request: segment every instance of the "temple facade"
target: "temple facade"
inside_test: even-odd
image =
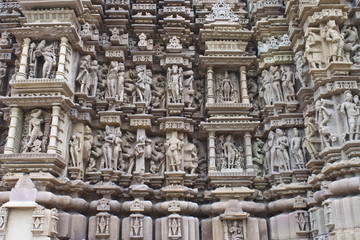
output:
[[[360,1],[355,0],[49,0],[0,0],[0,240],[96,240],[360,240],[360,45],[358,30],[360,22]]]

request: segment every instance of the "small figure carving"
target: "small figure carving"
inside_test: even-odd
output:
[[[115,135],[113,133],[111,128],[107,125],[105,128],[105,136],[104,138],[105,142],[103,145],[104,159],[101,164],[101,168],[112,169],[113,169],[114,156],[113,155],[113,148],[115,139]]]
[[[319,132],[321,135],[322,142],[324,143],[326,147],[329,147],[333,145],[338,139],[336,135],[333,132],[328,125],[327,125],[331,118],[332,118],[334,111],[328,107],[333,106],[335,106],[334,105],[333,101],[325,99],[321,99],[321,100],[316,101],[315,106],[316,116],[316,122],[318,123],[319,127]]]
[[[169,98],[169,102],[174,103],[181,103],[182,98],[181,94],[183,89],[183,70],[180,66],[180,68],[176,65],[172,65],[172,68],[169,67],[167,71],[168,91]]]
[[[186,105],[186,107],[191,107],[193,103],[194,99],[194,96],[195,92],[193,88],[193,81],[194,79],[192,74],[190,77],[184,80],[184,88],[183,92],[184,96],[184,102]]]
[[[350,90],[346,90],[344,93],[344,101],[340,106],[340,110],[345,116],[346,114],[346,121],[348,126],[348,130],[347,134],[349,135],[349,139],[350,141],[354,140],[355,131],[357,128],[356,123],[357,125],[357,120],[359,116],[358,108],[356,104],[353,101],[353,96]]]
[[[271,81],[271,74],[269,71],[265,70],[263,70],[261,80],[264,93],[264,98],[266,105],[273,105],[274,99],[274,94]]]
[[[106,80],[107,87],[106,96],[109,97],[115,97],[116,95],[116,83],[118,79],[118,71],[119,63],[116,61],[112,61],[109,67],[109,68]]]
[[[253,156],[254,170],[259,177],[263,177],[264,173],[263,166],[265,156],[264,151],[264,143],[261,139],[257,138],[255,142],[253,143],[252,150]]]
[[[275,96],[275,100],[278,101],[282,102],[284,101],[282,92],[281,87],[281,76],[278,70],[278,66],[271,66],[269,70],[270,70],[271,75],[272,85],[274,90]]]
[[[305,137],[303,145],[304,147],[309,153],[311,157],[311,159],[317,159],[318,157],[318,151],[315,145],[315,137],[318,133],[317,127],[315,126],[313,117],[306,117],[305,120]]]
[[[165,102],[165,95],[166,91],[165,86],[165,79],[162,75],[158,75],[154,77],[151,85],[152,91],[152,107],[155,108],[164,108]]]
[[[186,170],[190,173],[188,174],[194,174],[195,171],[198,166],[198,162],[197,149],[195,145],[196,144],[191,143],[187,143],[184,148],[184,150],[189,156],[191,161],[190,162],[186,162],[184,168]]]
[[[285,93],[286,96],[286,100],[289,102],[294,102],[296,101],[295,94],[294,86],[295,84],[293,74],[293,72],[291,71],[289,66],[281,66],[281,76],[283,89]]]
[[[294,136],[291,140],[290,143],[290,151],[295,161],[295,163],[298,169],[304,169],[305,167],[305,162],[304,155],[302,147],[302,139],[299,135],[299,132],[297,128],[293,128]]]
[[[342,31],[342,34],[344,38],[344,53],[345,59],[349,62],[351,62],[351,59],[354,52],[358,50],[360,46],[358,43],[359,38],[358,35],[358,31],[356,27],[354,26],[346,26],[348,27],[344,27]]]
[[[112,166],[114,170],[117,170],[118,166],[118,164],[122,165],[123,164],[122,151],[122,133],[120,127],[116,127],[118,128],[115,128],[115,135],[113,157],[114,161]]]
[[[335,20],[329,20],[326,25],[324,29],[324,37],[329,46],[330,55],[329,59],[329,63],[335,61],[343,61],[344,57],[344,44],[345,44],[344,40],[344,36],[338,31],[337,26]]]
[[[168,161],[169,166],[169,170],[172,171],[176,172],[177,171],[181,171],[182,158],[181,154],[181,150],[183,147],[183,141],[179,140],[177,137],[173,136],[165,143],[165,147],[167,148],[166,153],[166,157]]]
[[[89,55],[85,55],[87,56],[83,56],[80,62],[79,72],[77,77],[76,80],[80,85],[80,92],[82,93],[86,93],[86,86],[90,80],[90,75],[89,70],[90,66],[91,56]]]
[[[281,168],[286,171],[289,170],[290,170],[290,160],[288,152],[289,143],[287,138],[284,133],[281,129],[277,129],[276,132],[276,133],[278,137],[276,141],[276,146],[275,144],[277,158],[279,159],[280,163],[280,168]]]
[[[323,56],[320,44],[321,40],[320,36],[311,31],[310,30],[308,37],[306,41],[305,48],[305,56],[307,59],[309,63],[311,68],[321,68],[323,64],[322,57],[323,59]]]
[[[226,138],[224,143],[222,147],[224,155],[227,161],[227,168],[237,168],[236,164],[235,164],[237,159],[239,156],[239,152],[237,148],[235,146],[233,142],[233,138],[232,135],[228,135]]]
[[[299,51],[295,53],[295,60],[296,68],[295,79],[299,81],[300,81],[303,87],[306,87],[304,72],[304,68],[306,64],[306,60],[304,56],[304,51]]]
[[[81,168],[82,166],[82,162],[80,158],[80,153],[82,148],[81,137],[82,137],[81,133],[77,132],[72,136],[72,137],[69,143],[70,149],[71,163],[73,167],[77,167]]]
[[[34,109],[36,110],[32,110],[30,116],[33,117],[29,120],[29,124],[28,135],[29,139],[23,151],[23,153],[28,152],[29,149],[33,147],[32,146],[35,140],[37,140],[44,135],[41,129],[41,124],[42,124],[44,120],[42,116],[42,110],[40,109]]]

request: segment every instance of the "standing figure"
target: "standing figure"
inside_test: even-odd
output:
[[[228,72],[226,70],[224,78],[222,81],[223,100],[224,102],[228,102],[232,100],[232,93],[234,89],[234,87],[229,76]]]
[[[312,117],[306,117],[305,120],[305,138],[303,144],[304,148],[308,151],[311,157],[311,159],[317,159],[318,155],[318,151],[316,147],[315,146],[315,139],[314,141],[315,136],[318,132],[316,125],[314,123],[314,118]]]
[[[43,47],[42,54],[44,58],[44,62],[42,72],[42,77],[44,78],[48,78],[52,77],[50,75],[52,71],[52,68],[55,67],[56,63],[56,57],[54,51],[54,46],[55,45],[51,44],[50,45],[44,48]]]
[[[98,62],[97,60],[93,60],[91,63],[91,65],[89,67],[89,81],[88,81],[86,89],[87,93],[91,96],[95,96],[96,94],[97,87],[99,78],[98,76],[99,70]]]
[[[295,163],[298,169],[304,169],[305,167],[305,161],[303,151],[301,144],[302,143],[302,139],[303,138],[299,137],[299,132],[297,128],[293,128],[294,136],[295,137],[291,139],[290,144],[290,150],[295,160]]]
[[[119,163],[121,167],[122,163],[123,165],[122,150],[122,133],[120,127],[117,127],[115,130],[115,136],[113,152],[113,161],[112,166],[114,170],[117,170],[118,166]]]
[[[70,149],[71,162],[73,167],[77,167],[81,168],[82,166],[80,158],[80,153],[82,148],[81,141],[81,134],[78,132],[76,132],[72,137],[72,138],[69,143]]]
[[[280,168],[279,167],[278,161],[275,161],[275,155],[276,151],[275,146],[275,133],[272,131],[270,131],[268,135],[268,137],[267,141],[264,146],[265,156],[265,170],[266,168],[268,173],[272,173],[274,171],[274,167]]]
[[[284,91],[286,95],[286,100],[289,102],[294,102],[296,101],[295,97],[295,93],[294,86],[295,85],[293,76],[293,72],[291,71],[289,66],[282,66],[281,69],[281,74],[282,84]]]
[[[274,94],[271,82],[271,75],[268,70],[263,70],[262,73],[262,83],[264,91],[264,98],[266,105],[272,105],[274,101]]]
[[[227,158],[228,169],[229,168],[235,168],[235,160],[239,153],[234,144],[233,143],[233,139],[231,135],[228,135],[226,138],[225,142],[223,145],[223,151],[225,158]]]
[[[290,170],[290,160],[288,152],[289,143],[287,138],[284,133],[281,129],[277,129],[276,132],[278,136],[277,140],[276,141],[276,154],[280,161],[281,165],[281,166],[285,171]]]
[[[338,61],[342,61],[344,56],[344,38],[342,34],[337,30],[337,26],[335,20],[329,20],[326,25],[324,29],[324,37],[326,42],[328,43],[330,52],[329,62]]]
[[[304,56],[304,51],[298,51],[297,53],[296,51],[295,58],[296,69],[295,78],[296,80],[300,81],[300,82],[303,87],[307,87],[306,86],[304,75],[304,68],[306,64],[306,60]]]
[[[104,160],[101,165],[103,167],[101,168],[111,169],[113,168],[112,164],[113,160],[113,147],[115,139],[115,135],[113,134],[111,129],[110,126],[107,125],[105,128],[105,136],[104,138],[105,142],[103,145]]]
[[[182,163],[181,150],[183,146],[183,141],[179,140],[177,137],[173,136],[165,143],[165,147],[167,148],[166,153],[166,157],[168,160],[169,165],[169,169],[172,171],[180,171],[180,168]]]
[[[195,92],[193,88],[193,83],[194,79],[192,74],[188,79],[184,80],[184,92],[183,90],[184,96],[184,102],[186,105],[186,107],[191,107],[193,103],[194,100],[194,96]]]
[[[124,101],[124,93],[125,75],[125,65],[123,63],[119,63],[119,70],[116,87],[117,87],[116,92],[116,99],[121,103],[125,102]]]
[[[40,117],[42,114],[42,110],[40,109],[35,109],[34,111],[33,109],[30,115],[32,117],[29,121],[29,125],[28,134],[29,139],[23,151],[23,153],[27,152],[32,146],[33,142],[37,139],[43,136],[43,133],[41,129],[41,124],[43,123],[44,119],[41,117]]]
[[[145,87],[146,75],[146,68],[144,67],[138,66],[136,69],[137,73],[136,90],[137,95],[138,97],[137,101],[144,102]]]
[[[86,93],[86,87],[89,83],[90,79],[90,75],[88,70],[90,67],[90,62],[91,58],[90,55],[85,55],[87,56],[83,56],[80,62],[79,72],[76,78],[76,83],[77,81],[80,85],[80,92],[82,93]]]
[[[116,88],[116,83],[118,76],[118,65],[119,65],[117,61],[112,61],[109,67],[106,80],[107,87],[106,94],[107,97],[115,97],[116,93],[115,94]]]
[[[183,71],[181,67],[180,68],[176,65],[172,65],[172,68],[169,67],[167,71],[168,88],[169,98],[170,102],[175,103],[181,103],[181,95],[183,87],[182,85],[183,83],[183,75],[182,71]]]
[[[347,116],[346,117],[348,128],[349,139],[350,141],[354,140],[354,137],[355,131],[357,127],[356,125],[359,114],[357,106],[353,101],[353,96],[350,90],[346,90],[344,93],[344,101],[340,106],[340,112]]]
[[[272,84],[276,97],[277,101],[283,102],[284,101],[281,88],[281,78],[280,74],[278,70],[278,66],[271,66],[269,70],[270,70],[272,80]]]

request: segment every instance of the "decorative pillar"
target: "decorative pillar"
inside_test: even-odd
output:
[[[10,111],[10,119],[9,130],[6,145],[4,149],[4,154],[11,154],[17,152],[16,140],[17,141],[19,142],[19,138],[18,141],[16,138],[21,134],[21,130],[23,115],[22,111],[17,107],[12,107]]]
[[[251,140],[251,136],[250,132],[246,132],[244,136],[245,146],[245,151],[246,167],[246,171],[249,172],[254,172],[254,168],[252,158],[252,149]]]
[[[50,132],[49,139],[49,143],[47,153],[52,154],[56,154],[57,152],[57,145],[58,131],[60,116],[61,107],[57,105],[56,105],[52,107],[52,119]]]
[[[65,74],[65,70],[66,58],[68,43],[68,38],[66,37],[61,37],[60,49],[59,54],[58,68],[56,74],[56,79],[66,79]]]
[[[19,70],[16,76],[16,80],[22,80],[26,79],[27,62],[30,43],[31,42],[30,38],[25,38],[23,44],[22,52],[21,53],[19,66]]]
[[[241,66],[240,69],[240,77],[241,93],[242,103],[247,104],[251,103],[250,102],[249,99],[247,86],[246,71],[246,66]]]
[[[210,130],[208,139],[209,143],[208,145],[209,153],[209,160],[208,171],[211,172],[216,170],[216,160],[215,143],[216,138],[215,133],[215,131],[211,131]]]
[[[208,87],[207,96],[207,103],[212,104],[216,103],[215,102],[214,93],[213,85],[214,87],[213,70],[213,66],[208,66],[207,71],[207,89]]]

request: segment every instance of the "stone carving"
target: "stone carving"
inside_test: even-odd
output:
[[[123,135],[122,140],[123,160],[125,160],[121,163],[120,164],[120,171],[125,172],[129,174],[131,174],[133,170],[133,168],[135,164],[135,155],[136,135],[135,137],[134,134],[128,131]]]
[[[285,133],[280,129],[276,129],[277,139],[275,145],[277,162],[274,158],[273,162],[274,161],[273,165],[274,167],[278,167],[279,170],[286,170],[284,171],[290,170],[290,160],[289,156],[288,151],[289,144],[288,139],[285,135]]]
[[[340,109],[341,113],[345,115],[346,122],[348,126],[348,130],[345,134],[349,136],[349,141],[355,140],[354,136],[359,134],[359,126],[358,122],[359,114],[359,108],[354,102],[353,96],[350,90],[346,90],[344,93],[344,102],[340,104]]]
[[[262,86],[260,90],[263,94],[263,97],[265,101],[266,105],[273,105],[275,95],[272,87],[271,78],[271,74],[269,71],[265,70],[263,70],[261,76],[260,81],[262,84]]]
[[[186,172],[187,170],[189,174],[194,174],[198,166],[198,159],[197,152],[198,152],[197,148],[195,144],[188,142],[190,143],[185,144],[184,149],[185,154],[184,165],[184,169]],[[196,140],[193,141],[196,142]]]
[[[321,40],[320,36],[315,33],[311,31],[310,31],[307,38],[305,46],[305,54],[304,54],[308,61],[310,65],[310,67],[315,69],[317,68],[321,68],[323,65],[323,58],[321,46]]]
[[[217,21],[225,21],[234,22],[239,21],[239,17],[231,12],[231,8],[229,4],[226,4],[225,0],[218,0],[217,3],[212,6],[212,13],[206,16],[206,21],[210,22]]]
[[[194,98],[193,104],[196,110],[197,111],[201,114],[203,114],[204,102],[204,94],[203,96],[204,90],[204,86],[202,81],[198,80],[194,82],[195,89]]]
[[[223,221],[224,231],[224,239],[231,240],[243,240],[245,239],[244,234],[244,229],[242,220],[225,220],[227,221]]]
[[[86,86],[91,79],[90,80],[90,75],[89,71],[91,62],[91,56],[89,55],[85,55],[87,56],[83,56],[80,62],[79,72],[77,76],[76,81],[77,82],[80,84],[80,92],[83,93],[87,93],[87,89]]]
[[[182,165],[183,159],[181,151],[182,151],[183,147],[184,144],[182,140],[178,139],[176,136],[172,136],[171,138],[166,141],[165,146],[167,148],[166,152],[166,156],[168,167],[169,170],[174,172],[183,170],[182,169]]]
[[[338,138],[333,132],[328,124],[334,115],[334,111],[330,108],[334,105],[333,101],[325,99],[320,99],[322,100],[317,100],[315,104],[316,116],[316,123],[318,123],[319,127],[319,131],[323,144],[327,147],[333,146],[334,144],[338,139]]]
[[[316,126],[315,125],[314,121],[315,121],[313,117],[306,117],[305,120],[305,138],[303,144],[304,148],[307,150],[311,157],[311,159],[317,159],[318,157],[318,151],[316,147],[315,137],[318,135],[318,131]]]
[[[151,143],[151,150],[152,148],[151,157],[152,161],[150,163],[150,172],[154,173],[158,173],[162,174],[164,172],[165,166],[165,156],[166,158],[165,149],[164,140],[158,137],[156,138],[154,138]]]
[[[41,138],[43,137],[44,133],[42,129],[44,121],[43,113],[41,109],[35,109],[31,111],[30,116],[31,118],[28,123],[28,127],[26,141],[22,152],[24,153],[29,151],[34,152],[41,152],[42,150],[42,142]]]
[[[171,69],[170,66],[167,71],[168,92],[168,102],[173,103],[180,103],[182,102],[183,82],[183,70],[180,66],[180,68],[176,65],[172,65]]]
[[[281,75],[282,85],[287,102],[296,102],[295,95],[295,91],[294,86],[295,84],[294,79],[293,72],[291,71],[289,66],[281,66]]]
[[[177,38],[179,37],[173,36],[169,39],[169,42],[166,47],[169,50],[181,50],[182,48],[182,46],[179,39]]]
[[[154,76],[151,86],[152,90],[152,107],[155,108],[164,108],[165,106],[165,98],[166,94],[165,85],[165,77],[164,77],[161,75],[158,75]]]
[[[255,142],[253,143],[252,148],[253,159],[254,167],[254,171],[256,172],[257,176],[262,177],[264,176],[264,169],[263,167],[265,155],[264,148],[264,144],[265,144],[261,139],[257,138]]]
[[[230,75],[227,71],[223,74],[225,75],[218,74],[217,77],[217,102],[220,103],[226,102],[229,103],[233,103],[238,101],[238,87],[236,78],[237,77],[233,74]]]
[[[352,57],[353,58],[355,51],[357,51],[358,50],[360,46],[359,41],[358,31],[356,27],[354,26],[347,26],[342,29],[341,34],[344,38],[344,54],[346,61],[351,62]]]
[[[305,78],[304,74],[305,76],[304,68],[306,65],[306,58],[304,57],[304,53],[303,51],[299,51],[295,53],[295,62],[296,66],[295,79],[299,81],[303,87],[306,87]]]
[[[152,85],[152,74],[150,69],[146,69],[146,67],[144,66],[137,66],[137,73],[138,79],[136,82],[136,84],[137,100],[141,102],[145,102],[149,107],[152,99],[151,83]]]
[[[230,134],[225,137],[224,135],[220,135],[218,139],[217,140],[216,148],[217,154],[217,162],[218,168],[222,171],[232,169],[238,171],[242,171],[243,169],[244,163],[244,159],[243,148],[240,144],[240,146],[236,147],[234,143],[234,137]]]
[[[80,32],[80,36],[95,41],[99,39],[99,32],[97,28],[96,30],[96,27],[87,22],[85,22],[82,26],[82,30]]]
[[[183,89],[184,101],[186,107],[192,107],[194,99],[195,90],[193,88],[193,83],[194,79],[192,74],[191,76],[186,79],[184,79]]]
[[[34,42],[30,44],[29,55],[29,78],[53,78],[55,73],[55,67],[57,63],[57,50],[58,46],[56,42],[53,42],[47,45],[46,41],[42,40],[40,43],[36,44]]]
[[[151,39],[147,39],[147,37],[145,33],[141,33],[139,36],[138,47],[141,50],[153,50],[153,40]]]
[[[91,139],[93,137],[92,145],[91,146],[91,151],[89,160],[89,164],[86,170],[86,172],[97,172],[101,166],[100,166],[102,164],[103,160],[102,158],[104,154],[103,149],[103,143],[104,137],[103,132],[99,130],[95,135],[94,137],[91,134],[91,137],[86,135],[88,135],[89,134],[85,134],[84,138],[84,147],[90,142],[86,143],[88,140],[86,139]],[[84,156],[87,156],[86,151],[85,149],[84,154]],[[85,133],[87,132],[86,127],[85,128]],[[96,164],[99,162],[101,164],[100,165]]]
[[[258,52],[259,56],[260,54],[269,52],[271,50],[278,50],[281,45],[281,47],[286,46],[290,46],[291,42],[289,39],[289,35],[287,34],[282,35],[284,36],[278,37],[272,36],[265,42],[258,42]]]
[[[278,66],[271,66],[269,70],[270,70],[271,75],[271,79],[274,92],[274,97],[275,101],[285,102],[284,101],[281,86],[281,76],[279,71],[278,70]]]
[[[305,160],[302,145],[302,139],[299,135],[299,130],[296,128],[293,129],[294,135],[295,136],[291,139],[290,144],[290,151],[295,161],[295,164],[296,168],[300,169],[304,169],[305,167]]]
[[[328,45],[330,54],[328,61],[330,62],[337,61],[344,61],[344,44],[345,44],[344,40],[344,36],[340,33],[337,27],[335,20],[329,20],[324,28],[324,38]]]
[[[82,161],[81,156],[80,154],[83,147],[82,140],[82,134],[79,132],[75,132],[72,136],[70,141],[69,144],[71,162],[71,166],[76,167],[82,168]]]
[[[104,159],[101,163],[101,168],[110,169],[116,170],[117,168],[116,164],[115,166],[114,155],[114,151],[115,134],[113,133],[113,129],[109,126],[107,125],[105,128],[104,144],[103,145]]]

